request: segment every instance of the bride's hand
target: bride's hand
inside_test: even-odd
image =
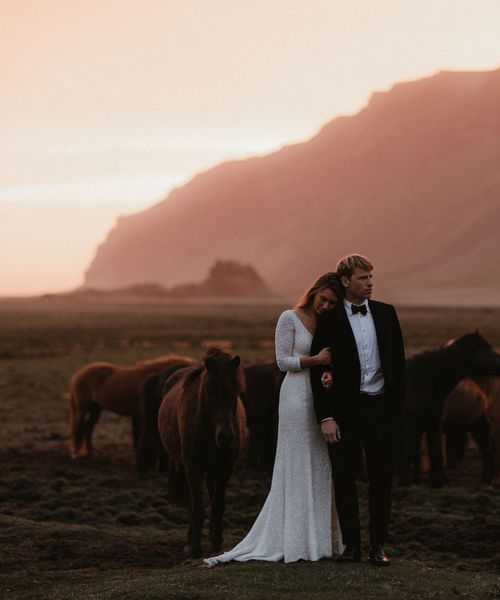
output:
[[[325,371],[321,377],[321,381],[322,385],[325,389],[329,389],[332,387],[333,383],[333,377],[331,372],[329,371]]]
[[[326,347],[321,350],[316,356],[317,362],[317,364],[322,365],[330,365],[331,363],[331,352],[330,348]]]

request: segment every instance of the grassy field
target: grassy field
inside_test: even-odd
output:
[[[61,298],[0,302],[0,598],[108,598],[197,599],[350,598],[500,598],[500,489],[479,486],[480,460],[472,447],[461,470],[449,474],[450,487],[436,491],[426,487],[396,488],[389,551],[394,560],[390,569],[379,570],[366,563],[343,566],[326,561],[288,565],[252,563],[205,569],[197,562],[186,561],[182,551],[186,532],[186,513],[167,502],[165,480],[159,473],[142,480],[135,474],[129,420],[105,413],[95,432],[95,456],[88,462],[71,461],[67,452],[67,409],[63,396],[70,374],[87,361],[109,360],[125,364],[170,353],[201,357],[206,346],[217,343],[242,356],[246,364],[273,358],[273,330],[282,305],[170,304],[123,299],[112,303],[98,298],[75,304]],[[500,310],[432,309],[404,308],[399,310],[409,355],[427,349],[477,328],[498,350],[500,346]],[[225,544],[229,548],[248,531],[266,496],[270,478],[251,472],[242,464],[231,481],[227,500]],[[362,502],[362,518],[366,525],[366,505]],[[365,485],[361,484],[361,497],[366,498]]]

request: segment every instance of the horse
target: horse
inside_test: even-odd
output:
[[[418,482],[419,473],[420,437],[425,432],[430,466],[429,483],[435,487],[440,487],[445,483],[442,447],[442,413],[445,399],[458,382],[467,376],[486,375],[500,375],[500,355],[495,352],[487,341],[477,331],[460,337],[445,347],[415,355],[406,361],[406,399],[402,412],[398,460],[399,482],[405,486],[411,483],[411,467],[416,464],[415,481]]]
[[[247,454],[248,465],[256,471],[262,471],[271,474],[273,470],[277,440],[279,391],[285,374],[279,370],[275,362],[250,365],[244,368],[246,385],[242,398],[245,408],[249,434]]]
[[[483,466],[481,476],[481,483],[491,484],[494,475],[495,459],[495,445],[493,424],[488,412],[493,399],[493,393],[494,379],[489,377],[467,377],[458,383],[445,400],[442,420],[446,451],[446,469],[454,469],[464,458],[468,440],[468,434],[470,433],[480,452]]]
[[[162,402],[164,385],[170,376],[180,368],[199,365],[201,363],[195,359],[187,357],[177,357],[177,359],[160,372],[148,376],[144,382],[141,391],[140,403],[142,418],[142,425],[136,452],[136,466],[139,473],[144,474],[153,470],[157,465],[160,471],[166,471],[168,467],[165,453],[159,435],[157,419],[159,408]]]
[[[132,431],[134,447],[138,445],[142,419],[140,404],[140,394],[144,380],[151,374],[158,372],[172,364],[184,361],[185,357],[170,355],[156,359],[140,362],[132,366],[123,366],[107,362],[95,362],[85,365],[75,372],[70,379],[68,391],[70,428],[69,449],[71,458],[88,458],[93,452],[92,437],[93,431],[103,409],[125,416],[132,417]]]
[[[259,472],[272,473],[276,449],[277,437],[278,411],[279,390],[285,374],[278,369],[275,362],[268,362],[249,365],[243,368],[245,384],[241,397],[245,410],[248,435],[246,453],[246,461],[249,467]],[[166,464],[165,452],[159,438],[157,420],[158,411],[163,397],[163,387],[173,371],[168,369],[162,372],[148,377],[143,385],[141,401],[143,422],[137,455],[137,468],[140,473],[151,471],[157,466],[165,470]]]
[[[172,501],[185,505],[188,510],[190,521],[186,550],[192,558],[198,558],[202,555],[201,536],[204,519],[203,488],[206,481],[211,506],[210,535],[212,552],[221,552],[223,536],[222,522],[225,506],[225,493],[236,459],[243,447],[245,439],[245,412],[240,397],[243,387],[243,376],[238,355],[232,358],[226,353],[216,349],[210,349],[200,365],[188,366],[177,371],[165,382],[163,399],[158,414],[158,426],[160,438],[167,455],[169,467],[169,497]]]
[[[490,386],[489,393],[491,401],[487,409],[487,416],[492,425],[492,429],[493,433],[495,450],[494,467],[494,472],[492,480],[492,485],[500,486],[500,378],[491,378],[489,382]]]

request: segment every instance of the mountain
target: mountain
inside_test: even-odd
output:
[[[317,275],[334,269],[337,258],[353,251],[367,255],[373,263],[377,298],[399,303],[500,305],[499,227],[500,223],[500,70],[481,72],[443,72],[421,80],[396,84],[390,91],[373,93],[367,106],[357,114],[334,119],[307,142],[287,146],[267,156],[228,162],[195,176],[188,184],[171,192],[165,200],[140,213],[119,218],[87,270],[84,286],[98,288],[122,287],[146,280],[170,286],[201,280],[215,259],[251,263],[275,292],[284,296],[297,296]]]

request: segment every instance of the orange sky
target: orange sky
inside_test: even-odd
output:
[[[84,269],[119,214],[140,210],[163,198],[173,185],[188,180],[195,172],[227,158],[266,152],[283,144],[311,136],[325,122],[340,114],[358,111],[374,90],[386,89],[396,81],[420,78],[443,69],[490,69],[500,65],[500,2],[496,0],[357,0],[140,0],[0,0],[0,70],[3,84],[0,99],[0,229],[2,244],[0,267],[0,295],[23,295],[73,288],[81,283]]]

